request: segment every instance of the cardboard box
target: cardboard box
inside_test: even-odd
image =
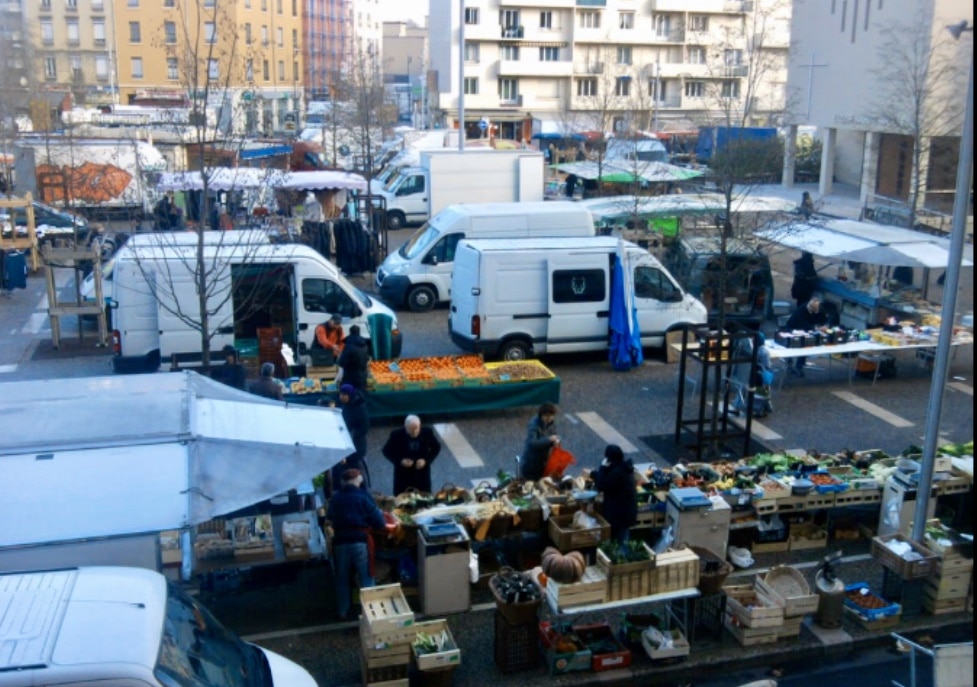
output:
[[[446,633],[447,641],[441,651],[423,654],[418,654],[416,648],[412,647],[414,662],[419,670],[425,671],[438,669],[460,665],[461,661],[460,651],[451,633],[446,620],[440,619],[424,622],[415,623],[412,627],[412,631],[416,634],[422,632],[434,636]]]
[[[632,657],[631,651],[622,645],[613,634],[607,622],[588,625],[574,625],[574,631],[584,644],[592,653],[591,667],[594,672],[626,667],[630,665]],[[613,644],[617,648],[613,650],[607,649]]]
[[[591,669],[592,653],[590,649],[586,648],[573,631],[567,627],[565,632],[559,632],[550,621],[539,622],[539,630],[540,638],[550,675],[560,674],[577,671],[587,671]],[[573,652],[557,650],[557,644],[561,636],[576,646],[578,650]]]

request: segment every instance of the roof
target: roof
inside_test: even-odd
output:
[[[586,209],[579,203],[568,201],[530,201],[532,202],[490,203],[471,203],[457,204],[446,207],[438,214],[447,218],[450,213],[456,217],[467,217],[472,216],[483,217],[519,215],[546,213],[554,213],[559,211],[581,213]]]
[[[498,238],[467,240],[467,244],[476,249],[484,252],[507,251],[517,250],[521,251],[538,250],[571,250],[579,252],[603,252],[616,251],[620,245],[629,248],[637,248],[635,244],[613,237],[604,237],[568,237],[546,238],[525,238],[503,239]]]
[[[587,199],[578,202],[591,210],[596,222],[635,215],[646,216],[710,215],[726,212],[726,200],[722,194],[700,193],[702,194],[673,194],[653,196],[641,196],[627,195]],[[734,213],[783,213],[792,211],[797,207],[795,202],[771,196],[744,196],[732,198],[732,209]]]

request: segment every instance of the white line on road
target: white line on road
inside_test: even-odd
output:
[[[484,462],[454,423],[435,424],[434,428],[452,453],[460,466],[464,468],[484,467]]]
[[[18,366],[17,364],[9,364],[7,365],[0,365],[0,373],[11,373],[17,370]]]
[[[47,313],[36,312],[31,314],[27,322],[24,326],[21,331],[22,334],[33,335],[39,334],[40,332],[49,321]]]
[[[915,424],[877,405],[859,397],[853,393],[845,391],[833,391],[833,395],[896,427],[910,427]]]
[[[622,435],[595,412],[578,412],[577,417],[590,428],[606,443],[619,445],[624,453],[637,453],[639,450]]]
[[[563,418],[570,422],[570,423],[575,425],[579,423],[578,419],[571,413],[564,413]]]
[[[948,387],[966,394],[972,396],[974,392],[973,387],[959,382],[951,382],[947,384]]]

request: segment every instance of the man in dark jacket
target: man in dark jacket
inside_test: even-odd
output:
[[[431,479],[430,466],[441,451],[441,445],[431,428],[421,426],[421,420],[415,415],[409,415],[405,420],[404,427],[392,431],[382,450],[384,457],[394,465],[394,495],[398,495],[411,488],[424,492],[431,492]]]
[[[280,401],[284,401],[284,391],[282,385],[274,379],[274,374],[275,368],[273,363],[266,362],[261,365],[259,379],[252,381],[249,386],[248,391],[253,394],[267,398]]]
[[[344,470],[351,468],[360,470],[364,475],[364,483],[368,489],[371,481],[368,467],[365,460],[367,448],[367,438],[369,427],[369,416],[365,399],[352,385],[342,383],[338,396],[342,411],[342,416],[354,445],[354,452],[334,467],[332,471],[333,484],[339,486],[341,479],[341,475]]]
[[[788,330],[812,331],[827,325],[827,317],[818,298],[813,297],[805,304],[797,308],[788,320],[786,326]],[[804,368],[806,364],[806,357],[796,357],[793,366],[787,367],[790,373],[800,377],[804,377]]]
[[[349,330],[349,335],[345,338],[343,348],[337,363],[342,371],[341,380],[343,384],[349,384],[362,393],[366,390],[368,364],[370,356],[370,349],[368,341],[360,334],[360,329],[358,325],[352,325]]]
[[[239,361],[238,354],[233,345],[225,345],[222,351],[225,357],[225,364],[214,368],[211,374],[212,378],[217,381],[241,390],[246,390],[246,379],[247,375],[245,367]]]
[[[798,259],[794,260],[794,276],[791,288],[791,296],[796,302],[798,308],[806,305],[813,295],[817,286],[817,273],[812,254],[805,251]]]
[[[637,521],[636,487],[634,476],[634,467],[632,461],[625,459],[622,449],[618,446],[611,444],[606,447],[603,460],[600,466],[589,475],[594,482],[597,490],[603,494],[602,514],[611,527],[611,535],[616,541],[623,542],[628,540],[630,529]]]
[[[558,410],[557,406],[550,402],[545,402],[539,406],[536,413],[530,421],[527,428],[527,435],[519,462],[521,475],[524,479],[536,481],[542,478],[552,448],[560,444],[560,440],[556,432],[555,420]]]
[[[349,619],[351,600],[350,589],[352,574],[356,573],[361,589],[375,586],[372,569],[374,545],[371,530],[383,530],[386,524],[382,513],[367,490],[362,488],[363,477],[359,470],[347,469],[342,474],[342,483],[340,489],[330,500],[326,518],[332,530],[334,572],[336,579],[337,615],[342,620]]]

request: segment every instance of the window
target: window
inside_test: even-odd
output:
[[[166,8],[175,8],[176,2],[176,0],[164,0],[163,3],[163,7]]]
[[[520,17],[520,12],[517,10],[502,10],[501,13],[500,22],[503,28],[507,30],[516,30],[521,26]]]
[[[480,48],[479,44],[466,42],[465,45],[465,53],[464,58],[465,62],[478,63],[480,60]]]
[[[71,20],[67,22],[67,36],[69,45],[78,45],[80,41],[79,30],[79,23],[75,20]]]
[[[263,60],[263,77],[264,81],[270,81],[270,65],[268,60]]]
[[[284,61],[280,60],[278,62],[278,77],[279,81],[285,81],[285,65]]]
[[[553,29],[553,15],[552,11],[541,11],[540,14],[540,22],[539,24],[540,28],[549,29]]]
[[[518,100],[518,79],[505,78],[503,79],[499,79],[499,95],[501,101],[508,102],[514,102]]]
[[[51,0],[41,0],[41,9],[47,12],[51,11]]]
[[[581,79],[577,81],[577,96],[584,97],[593,97],[598,95],[598,82],[596,78],[587,78],[585,79]]]
[[[282,14],[283,12],[283,5],[282,0],[276,0],[276,13],[278,14]]]
[[[261,0],[260,7],[261,11],[264,12],[268,10],[267,0]]]
[[[690,46],[688,49],[688,64],[697,64],[701,65],[706,63],[706,52],[704,47],[700,46]]]
[[[268,46],[269,42],[269,37],[268,28],[265,24],[261,28],[261,42],[263,46]]]
[[[666,15],[655,15],[653,19],[655,34],[659,37],[667,37],[670,33],[671,18]]]
[[[740,97],[740,82],[737,80],[732,80],[728,81],[723,81],[721,88],[721,96],[724,98],[730,98],[735,99]]]
[[[250,46],[252,42],[252,26],[249,22],[244,24],[245,44]]]
[[[139,6],[139,0],[127,0],[127,7],[132,8],[138,8]]]
[[[471,8],[465,7],[465,25],[479,25],[479,8]]]
[[[593,11],[582,11],[579,15],[579,28],[600,28],[601,24],[600,20],[601,16],[599,12]]]
[[[250,83],[254,81],[254,62],[252,58],[248,58],[246,61],[245,75],[246,81]]]
[[[44,59],[44,72],[46,80],[55,80],[57,77],[57,66],[56,59],[52,57],[48,57]]]
[[[77,10],[78,4],[77,0],[66,0],[66,7],[70,10]]]
[[[216,33],[216,26],[215,22],[205,22],[204,26],[205,32],[204,30],[205,42],[208,43],[215,43],[217,38]]]
[[[292,47],[297,49],[299,42],[298,29],[292,29]]]
[[[132,57],[130,60],[131,77],[135,79],[143,79],[143,62],[142,58],[138,57]]]
[[[630,95],[630,89],[631,77],[625,77],[619,77],[615,79],[615,95],[625,97]]]
[[[640,298],[647,298],[665,302],[674,302],[681,297],[681,292],[669,278],[659,269],[646,266],[639,266],[634,269],[634,279],[635,297]]]
[[[165,43],[170,44],[174,44],[177,42],[176,25],[174,21],[166,21],[164,24]],[[245,33],[248,33],[247,28]]]
[[[623,30],[630,30],[634,29],[635,16],[635,12],[619,12],[619,28]]]
[[[705,86],[704,82],[700,81],[689,81],[685,83],[685,97],[691,97],[700,98],[704,96]]]
[[[167,73],[167,79],[172,80],[177,80],[179,77],[178,66],[178,62],[177,58],[173,57],[169,57],[166,59]]]
[[[282,27],[278,27],[276,32],[277,38],[277,43],[278,47],[284,47],[284,35]]]
[[[559,47],[539,47],[539,60],[542,62],[554,62],[560,60],[559,51]]]
[[[204,7],[210,9],[211,9],[215,8],[216,4],[216,0],[204,0]]]
[[[554,270],[552,277],[552,297],[554,303],[603,303],[607,296],[606,275],[604,270],[596,269]]]
[[[650,79],[648,90],[652,100],[658,102],[663,102],[666,100],[667,86],[667,82],[660,79]]]
[[[690,15],[688,21],[688,30],[696,32],[704,32],[708,30],[708,17],[704,15]]]
[[[476,77],[466,77],[463,83],[464,95],[478,95],[479,91],[479,79]]]
[[[724,52],[724,64],[727,66],[735,66],[742,65],[743,53],[742,49],[726,49]]]
[[[394,195],[400,196],[411,195],[424,192],[426,187],[425,182],[425,176],[418,174],[407,177],[398,187]]]
[[[335,282],[325,279],[302,279],[302,288],[303,306],[306,311],[341,315],[348,318],[358,317],[359,309],[347,293]]]
[[[299,65],[298,61],[293,61],[293,81],[299,81]]]
[[[617,55],[617,64],[629,65],[632,64],[632,46],[619,46],[616,51]]]
[[[519,46],[515,45],[501,45],[500,58],[503,61],[519,61],[520,55]]]
[[[218,59],[210,58],[207,62],[208,66],[208,70],[207,74],[209,80],[215,80],[220,78],[220,65]]]
[[[47,45],[52,45],[54,41],[53,25],[51,21],[47,20],[45,21],[41,21],[41,36],[42,44]]]
[[[72,55],[69,59],[71,67],[72,77],[73,80],[80,80],[82,76],[82,60],[80,56],[76,55]]]
[[[104,11],[104,4],[103,0],[92,0],[91,5],[91,9],[95,12],[100,12]]]
[[[96,45],[104,45],[106,40],[104,20],[93,20],[92,31],[93,39]],[[43,35],[43,22],[42,24],[42,37]]]
[[[293,17],[297,17],[298,13],[298,4],[297,0],[292,0],[291,7],[291,13]]]
[[[252,7],[252,0],[244,0],[244,8],[250,10]]]
[[[129,22],[129,42],[132,43],[137,44],[141,42],[141,28],[139,22]]]
[[[109,73],[109,62],[107,56],[96,56],[95,61],[95,74],[97,79],[102,80],[108,79]]]

